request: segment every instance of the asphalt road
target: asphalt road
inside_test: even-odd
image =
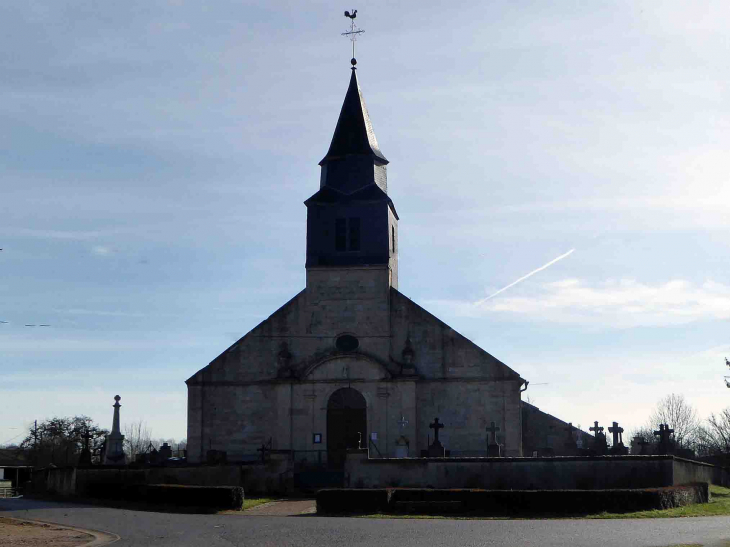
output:
[[[173,514],[124,510],[73,504],[22,499],[16,500],[0,499],[0,515],[48,521],[72,526],[116,533],[123,539],[114,546],[161,546],[189,547],[248,546],[254,547],[285,546],[325,547],[332,546],[404,547],[467,546],[527,546],[544,547],[574,545],[579,546],[656,547],[689,543],[711,546],[730,546],[730,517],[629,520],[461,520],[333,518],[310,516],[281,517],[269,516]]]

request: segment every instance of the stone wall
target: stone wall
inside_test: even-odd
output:
[[[705,463],[674,457],[673,468],[674,477],[677,484],[686,484],[696,482],[706,482],[727,487],[730,487],[730,469]]]
[[[273,458],[265,464],[257,463],[242,465],[137,468],[123,467],[59,468],[43,470],[34,479],[34,490],[68,496],[114,497],[125,486],[158,484],[200,486],[243,486],[245,493],[283,493],[291,489],[291,474],[288,470],[288,458]]]
[[[370,459],[365,455],[354,453],[346,456],[346,487],[365,488],[401,487],[446,489],[455,488],[548,490],[571,489],[599,489],[660,487],[706,481],[721,484],[728,471],[688,460],[678,460],[670,456],[615,456],[593,457],[519,458]]]

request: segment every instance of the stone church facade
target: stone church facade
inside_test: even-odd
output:
[[[497,437],[505,456],[522,456],[522,418],[520,393],[526,382],[519,374],[460,334],[398,291],[398,214],[387,192],[387,160],[379,149],[354,69],[330,147],[321,163],[320,189],[305,202],[307,213],[306,288],[188,380],[188,461],[205,462],[210,451],[225,452],[229,462],[250,458],[264,443],[275,450],[292,450],[320,462],[341,463],[345,450],[368,445],[372,457],[418,456],[434,436],[429,426],[437,416],[445,426],[438,435],[453,457],[487,455],[487,426],[494,422],[500,428]]]

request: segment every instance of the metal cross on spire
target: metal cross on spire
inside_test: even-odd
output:
[[[364,30],[360,29],[355,25],[354,21],[357,15],[357,10],[352,10],[352,14],[348,11],[344,11],[344,16],[349,18],[351,21],[351,26],[350,30],[340,34],[343,36],[349,37],[352,43],[352,56],[351,63],[354,69],[357,62],[355,58],[355,43],[357,39],[358,35],[364,33]]]

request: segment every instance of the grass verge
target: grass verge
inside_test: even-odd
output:
[[[272,502],[277,500],[273,498],[244,498],[243,509],[245,511],[266,503]]]
[[[568,518],[583,519],[630,519],[695,517],[718,516],[730,516],[730,489],[710,484],[711,499],[709,503],[692,505],[670,509],[645,511],[626,513],[604,513],[581,515],[548,515],[526,516],[522,515],[502,516],[470,516],[436,515],[390,514],[351,515],[364,518],[431,519],[471,520],[476,519],[504,520],[527,519],[564,519]]]
[[[726,516],[730,515],[730,489],[710,484],[711,501],[704,504],[695,504],[682,507],[660,510],[641,511],[630,513],[604,513],[592,515],[588,515],[584,518],[616,519],[621,518],[666,518],[689,517],[720,516]]]

